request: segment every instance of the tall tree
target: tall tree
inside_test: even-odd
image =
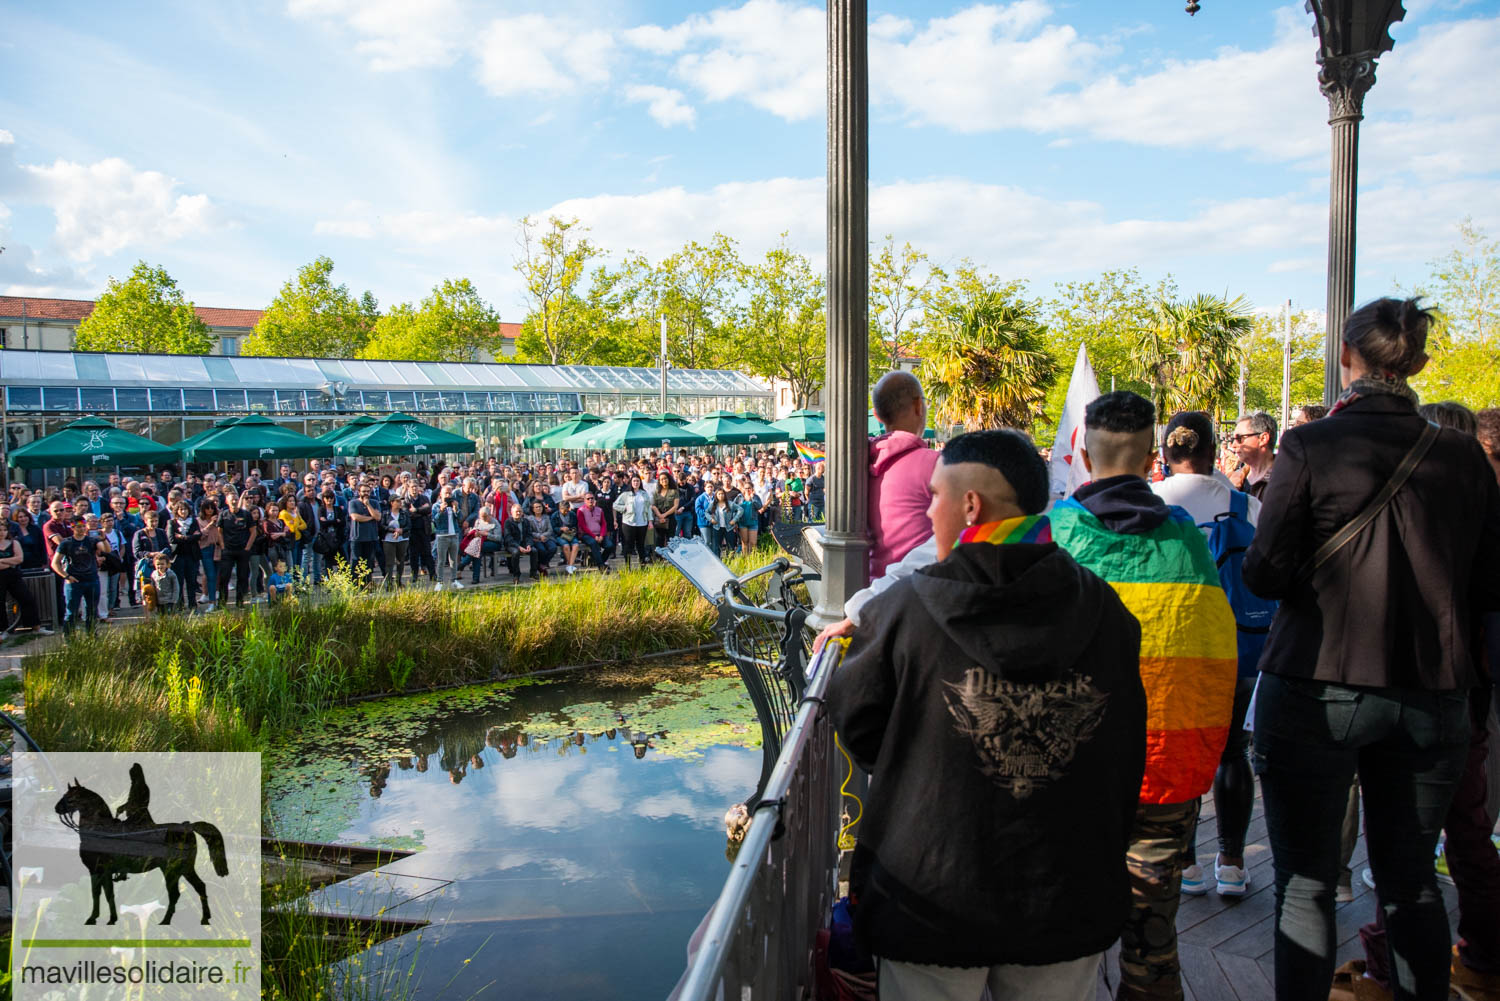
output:
[[[1021,298],[1018,284],[1008,291],[992,288],[952,301],[939,313],[929,312],[919,373],[939,423],[962,425],[967,431],[1006,426],[1027,429],[1044,416],[1042,404],[1058,373],[1058,365],[1047,348],[1046,335],[1037,304]]]
[[[174,280],[165,269],[140,260],[124,282],[111,276],[104,292],[100,295],[91,314],[80,323],[75,335],[76,350],[176,354],[207,354],[214,348],[215,340],[208,327],[197,315],[193,303],[185,298]]]
[[[738,363],[753,374],[786,382],[797,408],[805,407],[824,382],[826,371],[826,323],[823,279],[814,272],[807,258],[787,248],[784,233],[780,243],[769,251],[762,262],[745,269],[745,302],[734,340]]]
[[[590,262],[601,252],[583,236],[588,232],[576,218],[566,221],[551,216],[545,224],[525,216],[518,239],[521,253],[514,267],[523,280],[528,307],[527,321],[517,342],[517,355],[521,360],[561,364],[586,362],[596,331],[586,306],[584,282]]]
[[[1459,245],[1443,257],[1429,263],[1433,273],[1415,292],[1430,297],[1439,317],[1428,339],[1429,364],[1413,381],[1413,385],[1425,400],[1454,400],[1476,410],[1500,405],[1500,243],[1491,239],[1468,218],[1459,227]]]
[[[476,361],[487,355],[499,356],[499,315],[481,296],[468,278],[443,280],[416,308],[407,303],[396,306],[377,321],[369,341],[359,354],[362,358],[431,361]]]
[[[878,252],[870,256],[869,290],[872,333],[871,371],[891,371],[900,367],[900,360],[914,351],[922,308],[930,293],[948,280],[942,269],[930,264],[928,256],[907,243],[897,252],[893,236],[887,234]],[[879,355],[872,349],[879,345]]]
[[[357,301],[344,284],[335,285],[332,278],[335,263],[328,256],[321,256],[298,269],[297,274],[283,285],[243,344],[242,354],[268,356],[354,358],[368,341],[379,312],[374,296],[368,291]]]
[[[1278,313],[1256,315],[1242,343],[1247,369],[1245,407],[1248,412],[1264,410],[1280,419],[1285,343],[1283,317]],[[1292,407],[1321,401],[1323,390],[1324,321],[1321,315],[1304,311],[1293,313],[1291,320],[1291,343],[1292,365],[1289,403]]]
[[[1241,354],[1241,340],[1251,327],[1250,309],[1241,296],[1231,301],[1222,296],[1200,294],[1184,301],[1157,300],[1149,323],[1139,331],[1131,353],[1135,377],[1147,383],[1161,422],[1173,411],[1183,409],[1203,410],[1218,417],[1235,392]]]
[[[1169,276],[1153,288],[1142,281],[1136,269],[1106,270],[1095,280],[1060,283],[1046,308],[1049,347],[1062,372],[1070,373],[1080,344],[1086,345],[1089,359],[1102,389],[1112,386],[1149,395],[1149,385],[1135,378],[1130,352],[1141,331],[1152,322],[1154,303],[1175,296],[1176,289]],[[1048,394],[1045,408],[1049,424],[1055,424],[1060,418],[1068,386],[1065,379],[1055,384]]]

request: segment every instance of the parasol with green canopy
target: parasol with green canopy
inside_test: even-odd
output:
[[[603,418],[587,413],[580,413],[552,427],[523,438],[523,445],[528,448],[548,448],[557,447],[557,443],[588,427],[602,423]]]
[[[667,412],[658,416],[656,419],[668,423],[680,426],[685,426],[691,423],[690,419],[672,412]]]
[[[702,435],[711,442],[717,444],[751,444],[789,441],[789,433],[759,420],[748,419],[727,410],[719,410],[686,426],[686,430]]]
[[[362,456],[401,456],[423,454],[471,453],[478,450],[474,440],[424,423],[409,414],[394,412],[338,440],[333,446],[339,455]]]
[[[269,458],[279,460],[317,457],[333,454],[333,446],[281,425],[264,415],[252,414],[237,419],[197,440],[180,443],[177,450],[184,461],[215,461]]]
[[[787,432],[792,441],[825,441],[826,425],[822,412],[803,409],[793,412],[768,426]]]
[[[376,422],[376,418],[368,415],[359,415],[347,423],[316,437],[317,441],[326,444],[335,444],[343,438]]]
[[[120,429],[100,418],[87,417],[69,423],[54,433],[10,451],[7,460],[10,465],[27,469],[141,465],[168,465],[178,462],[178,454],[175,448]]]
[[[699,446],[709,444],[706,438],[685,428],[663,422],[639,411],[628,411],[611,417],[598,424],[592,425],[557,443],[555,447],[567,449],[600,449],[609,450],[650,448],[666,444],[673,446]]]

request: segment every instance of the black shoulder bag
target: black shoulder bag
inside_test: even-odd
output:
[[[1297,577],[1304,582],[1310,579],[1317,570],[1363,531],[1390,502],[1409,478],[1429,450],[1440,432],[1440,426],[1429,420],[1422,433],[1403,459],[1383,488],[1362,511],[1323,544],[1302,569]]]

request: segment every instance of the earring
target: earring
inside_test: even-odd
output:
[[[975,524],[974,519],[972,515],[966,517],[966,524],[971,527]]]

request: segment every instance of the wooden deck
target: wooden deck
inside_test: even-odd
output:
[[[1246,857],[1250,882],[1249,891],[1242,899],[1222,898],[1212,890],[1202,897],[1182,897],[1177,924],[1186,1001],[1273,1001],[1273,963],[1274,879],[1262,801],[1258,793],[1247,838]],[[1338,962],[1364,957],[1357,930],[1374,918],[1375,895],[1359,877],[1367,862],[1363,836],[1352,858],[1354,901],[1337,906]],[[1217,828],[1211,796],[1205,796],[1198,834],[1199,863],[1210,868],[1217,848]],[[1450,934],[1454,933],[1457,921],[1456,896],[1452,887],[1440,883],[1448,906]],[[1110,986],[1118,986],[1117,949],[1111,951],[1103,973]],[[1113,995],[1102,981],[1098,991],[1098,1001],[1108,1001]]]

